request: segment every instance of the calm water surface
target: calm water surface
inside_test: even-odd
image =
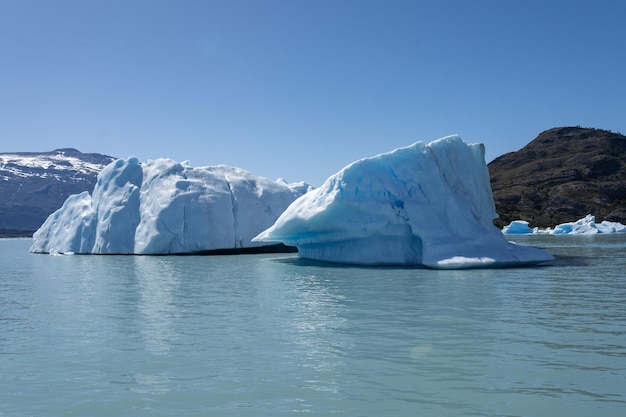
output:
[[[29,254],[30,239],[0,239],[0,416],[289,416],[294,415],[395,416],[626,416],[626,235],[607,236],[539,236],[514,238],[522,243],[545,247],[558,257],[552,266],[493,270],[439,271],[424,269],[338,267],[303,261],[293,254],[202,257],[58,256]]]

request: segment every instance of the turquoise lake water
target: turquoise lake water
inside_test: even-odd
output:
[[[551,266],[492,270],[439,271],[424,269],[342,267],[303,261],[294,254],[197,257],[81,256],[36,255],[28,253],[31,239],[0,239],[0,416],[298,416],[302,415],[327,416],[625,416],[626,404],[626,235],[594,236],[521,236],[512,240],[546,248],[558,258]]]

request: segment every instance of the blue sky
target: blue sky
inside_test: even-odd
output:
[[[173,1],[153,0],[0,0],[0,152],[53,150],[64,146],[121,157],[136,156],[141,160],[168,157],[197,166],[223,164],[238,166],[259,175],[320,185],[324,179],[356,159],[455,133],[468,142],[484,142],[488,160],[521,147],[550,127],[578,125],[626,132],[626,1],[514,1],[284,0]]]

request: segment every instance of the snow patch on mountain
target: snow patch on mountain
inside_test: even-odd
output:
[[[14,178],[24,178],[37,177],[47,179],[53,178],[59,180],[65,178],[70,171],[77,180],[81,176],[75,174],[90,175],[96,175],[107,165],[114,160],[114,158],[103,156],[99,158],[89,158],[90,154],[82,154],[74,149],[58,149],[50,152],[40,153],[6,153],[0,154],[0,180],[8,181]],[[88,157],[87,161],[84,156]]]

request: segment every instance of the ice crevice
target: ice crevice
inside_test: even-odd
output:
[[[238,232],[237,211],[237,201],[233,187],[232,183],[229,180],[228,176],[224,176],[225,180],[227,184],[230,194],[231,207],[233,224],[232,226],[233,234],[233,248],[241,247],[238,245],[238,235],[237,230]]]

